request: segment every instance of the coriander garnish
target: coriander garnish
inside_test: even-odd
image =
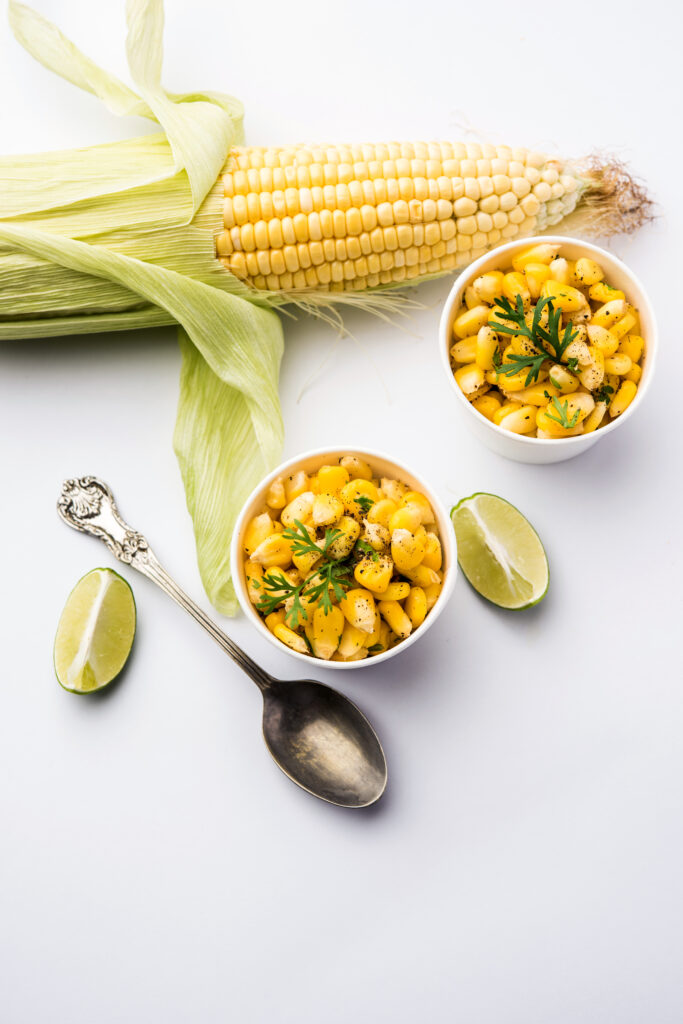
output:
[[[510,354],[497,368],[498,375],[509,377],[528,369],[525,387],[538,380],[543,362],[548,359],[558,363],[566,349],[579,334],[572,330],[571,324],[567,324],[561,337],[560,334],[561,309],[555,309],[550,297],[539,298],[534,310],[531,327],[526,322],[522,296],[517,294],[515,308],[507,298],[499,298],[494,311],[502,318],[511,322],[506,325],[496,321],[488,323],[496,332],[528,338],[537,350],[539,354],[529,355]],[[548,322],[545,328],[541,323],[541,316],[546,305],[548,310]]]

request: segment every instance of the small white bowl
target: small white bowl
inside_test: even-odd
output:
[[[409,647],[428,630],[442,612],[453,592],[457,570],[456,539],[450,518],[442,503],[431,488],[414,472],[381,453],[352,447],[315,449],[296,456],[278,466],[256,487],[245,503],[236,522],[231,545],[231,564],[236,595],[243,612],[263,636],[267,638],[278,650],[306,663],[310,667],[318,666],[336,670],[351,670],[379,664],[393,657]],[[335,462],[344,455],[355,455],[368,462],[377,476],[392,477],[410,485],[412,489],[422,492],[430,502],[435,516],[443,553],[443,586],[439,597],[421,625],[404,640],[389,650],[362,660],[350,662],[327,661],[293,651],[281,642],[270,632],[250,601],[246,586],[242,540],[249,520],[265,508],[265,495],[272,482],[279,476],[290,476],[294,471],[302,469],[309,473],[317,471],[321,466]]]
[[[537,464],[555,463],[572,458],[590,448],[628,420],[642,403],[652,378],[657,353],[657,327],[652,307],[641,281],[623,262],[607,251],[587,242],[564,236],[544,235],[516,240],[492,250],[471,264],[459,277],[448,295],[439,325],[439,344],[443,367],[457,398],[456,405],[469,429],[491,450],[514,461]],[[589,434],[557,439],[534,438],[512,433],[493,423],[475,410],[456,383],[450,363],[450,348],[452,344],[452,325],[458,310],[462,304],[465,290],[476,277],[489,271],[508,268],[515,253],[535,245],[548,243],[562,246],[561,255],[574,260],[587,255],[603,267],[608,282],[625,293],[627,300],[639,310],[642,334],[645,344],[642,375],[635,398],[623,414]]]

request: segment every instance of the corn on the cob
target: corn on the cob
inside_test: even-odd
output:
[[[576,166],[523,148],[452,142],[391,143],[375,145],[307,146],[235,148],[231,153],[223,177],[223,230],[216,238],[216,252],[227,269],[256,288],[274,292],[313,289],[329,291],[356,290],[403,283],[457,269],[499,243],[546,229],[568,217],[595,181]]]

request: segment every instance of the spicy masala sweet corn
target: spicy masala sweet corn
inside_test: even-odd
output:
[[[608,283],[601,265],[586,256],[573,261],[562,257],[560,244],[541,243],[515,254],[509,267],[488,272],[474,279],[465,291],[464,302],[454,319],[451,364],[457,384],[479,414],[510,432],[546,439],[558,439],[594,431],[623,413],[636,396],[641,376],[645,342],[640,333],[639,312],[629,303],[625,294]]]
[[[370,465],[355,455],[346,455],[334,464],[324,465],[312,476],[302,470],[275,480],[265,494],[263,510],[247,524],[242,542],[245,579],[250,600],[276,638],[293,650],[325,660],[355,661],[384,652],[404,640],[421,625],[440,595],[443,578],[442,550],[434,513],[427,497],[396,478],[377,477]]]

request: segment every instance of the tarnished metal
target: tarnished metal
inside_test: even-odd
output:
[[[386,760],[379,740],[366,718],[350,700],[332,688],[311,680],[283,681],[272,677],[235,644],[181,589],[162,567],[143,535],[130,528],[121,517],[110,488],[95,476],[65,480],[57,505],[58,513],[67,524],[102,540],[116,558],[147,576],[199,622],[212,637],[258,686],[263,696],[263,736],[272,757],[284,773],[306,791],[331,803],[347,807],[365,807],[377,801],[384,791],[387,779]]]

